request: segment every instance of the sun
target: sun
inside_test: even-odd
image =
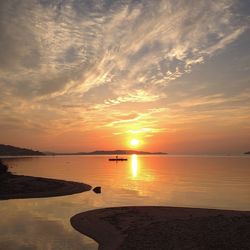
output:
[[[131,146],[136,147],[140,144],[140,141],[137,139],[133,138],[132,140],[131,138],[130,144]]]

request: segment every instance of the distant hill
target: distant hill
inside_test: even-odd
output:
[[[161,152],[147,152],[143,151],[129,150],[114,150],[110,151],[98,150],[99,151],[87,152],[80,152],[75,154],[80,155],[129,155],[133,154],[146,155],[164,154],[168,154],[167,153]]]
[[[39,151],[35,151],[30,149],[22,148],[17,147],[8,145],[0,144],[0,156],[28,156],[43,155],[45,154]]]
[[[164,155],[168,153],[160,152],[150,152],[131,150],[110,150],[112,151],[99,150],[91,152],[86,152],[66,153],[61,153],[45,152],[35,151],[30,149],[15,147],[15,146],[0,144],[0,156],[30,156],[49,155],[129,155],[133,154],[144,155]]]

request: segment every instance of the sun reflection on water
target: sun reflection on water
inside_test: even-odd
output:
[[[137,178],[138,174],[138,159],[136,154],[133,154],[132,157],[132,161],[131,166],[132,176],[133,178]]]

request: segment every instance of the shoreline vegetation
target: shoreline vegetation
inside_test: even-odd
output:
[[[0,158],[0,200],[16,199],[27,198],[40,198],[69,195],[83,192],[91,190],[92,186],[82,183],[46,178],[27,176],[19,175],[15,175],[8,171],[8,166],[3,163]]]
[[[89,152],[77,152],[71,153],[63,152],[65,153],[45,152],[36,151],[29,149],[16,147],[9,145],[0,144],[0,156],[44,156],[71,155],[129,155],[133,154],[144,155],[165,155],[169,153],[159,152],[151,152],[132,150],[100,150]]]
[[[78,231],[97,241],[100,250],[111,249],[134,249],[138,250],[143,249],[171,249],[175,250],[184,249],[197,249],[210,250],[214,249],[227,250],[239,249],[243,250],[250,249],[250,211],[237,211],[210,209],[170,207],[116,207],[114,208],[107,208],[94,210],[81,213],[76,215],[71,218],[71,225]]]
[[[30,149],[17,147],[9,145],[0,144],[0,156],[41,156],[46,155],[42,152],[33,150]]]
[[[22,156],[58,156],[67,155],[71,156],[78,155],[130,155],[134,154],[141,155],[167,155],[170,153],[164,152],[150,152],[134,150],[98,150],[90,152],[75,152],[71,153],[65,152],[61,153],[51,152],[45,152],[37,151],[30,149],[17,147],[9,145],[1,144],[0,145],[0,156],[15,156],[19,157]],[[247,151],[242,153],[242,155],[249,155],[250,151]],[[224,154],[227,155],[232,155],[230,154]]]

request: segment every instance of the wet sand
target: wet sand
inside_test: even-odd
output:
[[[27,176],[19,175],[15,175],[7,171],[7,166],[0,162],[1,166],[0,166],[3,173],[0,174],[0,200],[14,199],[25,198],[34,198],[49,197],[58,196],[69,195],[82,192],[91,190],[92,186],[82,183],[60,180],[46,178]]]
[[[71,219],[71,223],[74,228],[80,232],[96,240],[99,244],[99,249],[144,249],[157,250],[161,249],[182,250],[188,249],[211,250],[245,250],[250,249],[250,211],[236,211],[192,208],[158,207],[118,207],[116,208],[108,208],[89,211],[75,215]]]

